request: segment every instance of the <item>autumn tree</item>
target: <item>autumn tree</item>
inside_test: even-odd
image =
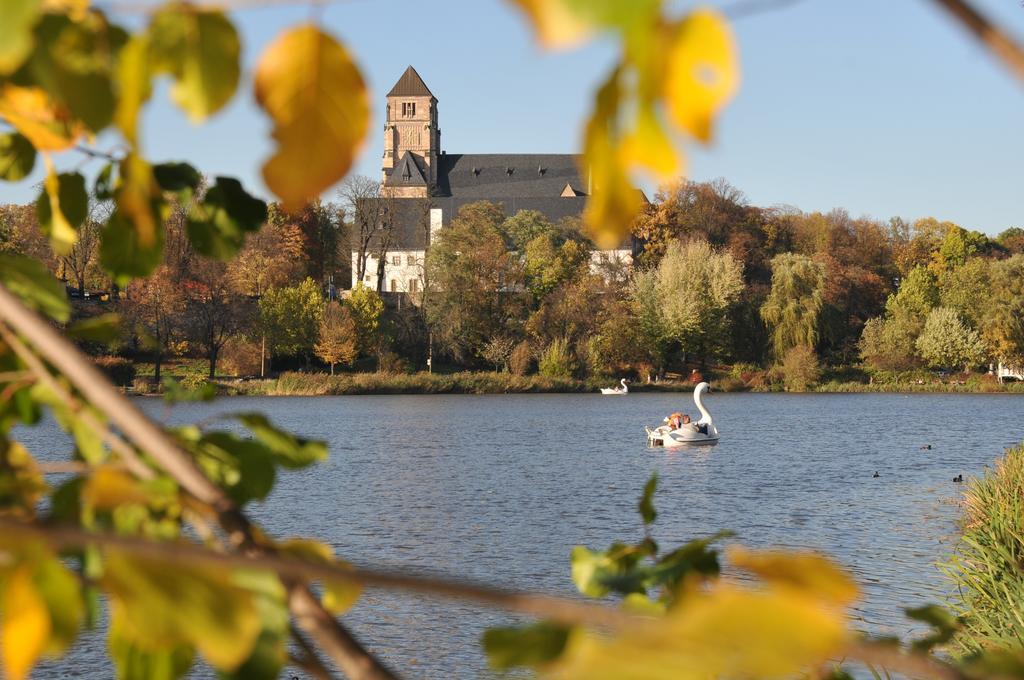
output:
[[[298,226],[293,223],[278,219],[270,219],[256,233],[250,234],[239,254],[228,263],[227,275],[235,291],[241,294],[257,297],[270,288],[281,288],[299,283],[303,278],[307,269],[303,236]]]
[[[346,178],[337,192],[337,197],[343,208],[348,221],[349,243],[353,259],[353,273],[355,281],[365,281],[367,274],[367,260],[376,250],[375,246],[384,240],[390,248],[390,235],[393,229],[395,201],[387,193],[382,193],[380,181],[357,173]]]
[[[93,200],[89,205],[89,211],[78,231],[78,239],[58,258],[62,276],[73,281],[79,295],[83,295],[88,284],[109,284],[109,277],[103,272],[99,262],[100,233],[103,225],[109,218],[112,207],[109,203],[97,202]]]
[[[168,266],[163,265],[148,278],[136,281],[129,287],[125,304],[125,314],[152,353],[154,361],[154,381],[159,382],[161,378],[161,369],[172,343],[180,337],[182,328],[181,316],[185,308],[185,298],[180,285],[173,280]]]
[[[203,259],[193,266],[188,279],[183,285],[186,301],[184,309],[184,327],[190,341],[200,347],[209,363],[208,375],[210,379],[216,378],[217,362],[221,351],[230,340],[250,327],[255,317],[252,300],[233,291],[225,266],[222,262]]]
[[[342,305],[336,301],[329,301],[323,313],[319,328],[318,338],[314,346],[314,351],[319,358],[330,365],[330,371],[333,376],[335,364],[340,363],[351,365],[358,354],[357,333],[356,325],[350,307]]]
[[[992,263],[990,271],[991,277],[991,291],[988,302],[984,307],[986,311],[981,326],[983,334],[994,354],[1001,361],[1015,365],[1024,365],[1024,254],[1017,254],[1010,258]]]

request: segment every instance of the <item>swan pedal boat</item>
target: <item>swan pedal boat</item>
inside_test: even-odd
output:
[[[620,379],[621,387],[605,388],[600,388],[601,394],[606,395],[625,395],[629,393],[628,387],[625,379]]]
[[[647,433],[649,446],[655,447],[660,446],[668,448],[679,447],[689,445],[713,445],[718,443],[720,436],[711,416],[702,403],[701,395],[709,390],[709,383],[701,382],[696,387],[693,395],[695,404],[702,417],[695,423],[686,424],[676,429],[667,424],[655,428],[645,427]]]

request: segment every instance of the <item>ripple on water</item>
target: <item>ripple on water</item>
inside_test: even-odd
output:
[[[281,426],[331,443],[332,458],[314,469],[282,474],[271,498],[253,508],[255,517],[277,536],[310,535],[325,540],[350,561],[422,574],[446,572],[481,581],[572,596],[567,555],[577,543],[596,548],[642,535],[635,502],[652,470],[661,477],[655,535],[664,547],[729,527],[749,546],[823,550],[849,569],[863,586],[864,598],[851,613],[857,626],[876,633],[905,635],[915,629],[902,617],[902,608],[942,599],[948,589],[933,564],[955,547],[958,487],[950,481],[955,474],[976,475],[1006,447],[1024,439],[1019,397],[1000,395],[712,395],[707,399],[724,438],[716,448],[680,451],[646,449],[642,427],[681,407],[692,412],[690,396],[638,394],[612,400],[593,395],[432,396],[288,398],[243,398],[174,408],[174,422],[197,421],[218,413],[263,409]],[[477,640],[486,627],[515,621],[515,617],[466,604],[369,590],[345,619],[361,639],[407,677],[477,678],[488,674]],[[110,676],[101,632],[85,635],[58,672],[48,665],[44,677]],[[66,438],[50,424],[20,432],[34,451],[60,454],[68,449]],[[984,438],[964,438],[963,429],[949,426],[968,416]],[[163,419],[163,405],[146,399],[141,406]],[[193,677],[212,677],[200,668]]]

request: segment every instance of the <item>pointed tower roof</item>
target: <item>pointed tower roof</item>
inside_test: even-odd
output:
[[[414,68],[410,65],[388,93],[387,97],[400,96],[433,96],[420,76]]]
[[[426,186],[427,182],[413,154],[407,150],[402,156],[399,161],[390,172],[385,183],[388,186]]]

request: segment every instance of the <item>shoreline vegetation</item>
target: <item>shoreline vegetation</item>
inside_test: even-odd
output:
[[[165,367],[165,378],[188,391],[212,385],[217,396],[316,396],[414,394],[565,394],[594,393],[617,382],[617,378],[562,378],[491,371],[411,372],[342,372],[338,373],[287,371],[268,378],[220,376],[211,381],[204,376],[199,362],[183,362]],[[995,393],[1024,394],[1024,382],[997,382],[993,377],[982,374],[939,376],[926,372],[911,372],[880,377],[860,375],[856,370],[839,371],[801,389],[787,389],[783,380],[770,369],[750,370],[742,365],[710,372],[706,377],[715,392],[800,393],[922,393]],[[138,364],[136,374],[122,372],[118,382],[128,391],[141,395],[154,395],[166,392],[166,384],[154,381],[151,365]],[[635,381],[629,383],[630,391],[636,393],[678,393],[692,391],[695,382],[674,374],[657,382]]]

